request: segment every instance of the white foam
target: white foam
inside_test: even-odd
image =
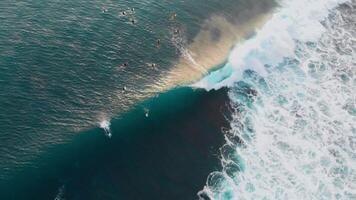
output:
[[[354,7],[352,12],[344,14],[340,11],[334,9],[338,4],[346,1],[326,0],[298,0],[294,1],[283,1],[282,6],[268,23],[259,31],[256,37],[235,48],[230,56],[229,62],[233,67],[234,71],[230,77],[217,83],[205,82],[212,85],[203,85],[207,89],[215,89],[225,86],[230,86],[230,98],[236,111],[231,122],[232,130],[226,134],[226,145],[221,148],[221,162],[224,170],[211,173],[204,188],[199,194],[201,199],[208,197],[212,199],[297,199],[356,199],[356,50],[355,27],[356,13]],[[242,83],[257,92],[257,97],[246,95]],[[255,70],[259,75],[242,73],[247,69]],[[236,138],[242,140],[243,144],[238,143]],[[325,19],[324,26],[319,22]],[[356,7],[356,1],[352,1],[353,6]]]
[[[65,194],[65,187],[63,184],[60,188],[59,186],[58,192],[55,198],[53,199],[56,200],[65,200],[65,196],[64,198]]]
[[[104,121],[101,121],[99,125],[100,125],[100,129],[101,128],[105,131],[105,135],[110,138],[111,138],[112,135],[110,127],[111,124],[110,121],[106,120],[102,120]]]
[[[320,21],[326,17],[331,9],[338,5],[339,3],[346,2],[346,0],[294,0],[290,1],[280,1],[282,7],[278,9],[271,19],[259,30],[255,31],[257,32],[256,36],[244,42],[237,45],[230,54],[228,62],[234,69],[230,77],[222,81],[207,84],[206,77],[191,86],[194,87],[204,88],[208,90],[214,89],[218,89],[225,86],[231,86],[235,82],[242,79],[243,73],[244,71],[249,69],[257,72],[262,76],[267,76],[268,70],[264,67],[267,65],[275,65],[282,62],[283,58],[293,56],[295,49],[295,41],[317,41],[325,30]],[[212,74],[213,76],[217,74]]]

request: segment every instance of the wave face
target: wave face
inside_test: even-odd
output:
[[[196,0],[188,1],[146,0],[102,0],[76,1],[40,0],[36,1],[28,0],[19,1],[1,0],[0,5],[0,118],[0,184],[13,179],[25,169],[37,169],[40,158],[52,147],[71,144],[76,136],[96,127],[102,127],[109,138],[111,134],[109,124],[113,118],[121,117],[142,102],[199,78],[214,65],[224,62],[229,50],[233,44],[260,23],[262,17],[270,12],[275,6],[274,0]],[[205,66],[202,72],[196,66],[183,64],[189,56],[199,64]],[[150,116],[151,112],[143,109],[142,113]]]
[[[355,26],[356,14],[356,1],[345,2],[330,0],[312,1],[304,0],[281,3],[281,7],[267,24],[259,31],[255,37],[236,47],[232,52],[227,66],[234,68],[230,77],[215,82],[203,80],[195,85],[209,89],[216,89],[227,85],[231,87],[230,96],[235,112],[231,125],[232,129],[226,136],[226,143],[221,149],[221,162],[224,170],[211,173],[203,190],[198,193],[200,199],[356,199],[356,68],[356,30]]]

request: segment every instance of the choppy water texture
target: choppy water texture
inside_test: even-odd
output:
[[[277,2],[270,0],[252,1],[248,0],[136,1],[41,1],[15,1],[5,0],[0,3],[0,199],[253,199],[356,199],[356,78],[356,40],[356,0],[282,0]],[[181,88],[204,76],[204,78],[188,87]],[[222,67],[212,71],[217,65]]]
[[[256,66],[245,66],[254,69],[243,73],[236,71],[241,81],[232,81],[230,96],[236,111],[231,123],[232,129],[226,136],[226,143],[221,149],[221,160],[224,170],[211,173],[204,189],[198,195],[204,199],[356,199],[356,104],[356,39],[356,1],[347,2],[338,6],[335,1],[298,1],[290,3],[286,1],[284,6],[260,32],[254,40],[243,45],[236,52],[246,50],[246,57],[235,58],[238,54],[232,55],[231,62],[238,60],[237,64],[241,67],[252,62]],[[299,11],[301,4],[313,6]],[[255,68],[259,65],[266,65],[262,68]]]
[[[95,1],[59,1],[55,0],[17,1],[5,0],[0,2],[0,119],[0,157],[1,179],[11,179],[13,175],[27,167],[36,168],[38,164],[31,162],[53,145],[71,143],[75,135],[97,126],[103,121],[107,121],[128,111],[140,102],[159,93],[193,80],[192,78],[202,76],[211,66],[205,66],[206,70],[197,72],[193,66],[188,67],[181,73],[170,73],[174,69],[179,68],[180,59],[185,56],[183,49],[188,48],[192,44],[199,46],[200,40],[194,39],[202,32],[208,32],[213,37],[203,41],[209,48],[214,47],[228,35],[235,35],[228,28],[268,13],[274,5],[273,1],[266,0],[255,2],[245,0],[237,1],[227,0],[222,2],[217,0],[205,1],[198,0],[189,2],[160,0],[156,1]],[[208,21],[214,20],[217,16],[229,25],[220,28]],[[235,42],[223,46],[222,51],[226,52]],[[167,84],[164,78],[171,74],[170,79],[174,84]],[[215,62],[224,62],[224,58],[220,56]],[[194,50],[189,50],[191,55],[195,54]],[[199,58],[199,63],[205,58]],[[252,32],[254,27],[250,26]]]

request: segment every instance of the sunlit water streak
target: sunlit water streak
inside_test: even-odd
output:
[[[232,130],[226,134],[226,144],[221,149],[221,160],[224,170],[211,173],[203,190],[198,194],[201,199],[356,199],[356,78],[356,42],[355,38],[356,1],[347,2],[336,7],[338,1],[297,1],[283,5],[280,11],[259,33],[255,38],[235,49],[231,55],[229,64],[233,69],[232,76],[218,83],[200,82],[207,89],[217,88],[227,84],[231,86],[230,96],[236,110],[234,118],[231,122]]]

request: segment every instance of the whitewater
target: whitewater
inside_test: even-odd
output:
[[[356,27],[356,1],[320,0],[297,0],[293,1],[281,1],[280,6],[270,20],[250,39],[235,46],[230,55],[228,61],[224,67],[212,73],[192,86],[209,90],[228,86],[230,90],[229,94],[235,113],[231,122],[231,130],[225,132],[226,143],[221,149],[221,162],[223,170],[210,173],[205,187],[198,193],[199,199],[284,199],[356,199]]]

